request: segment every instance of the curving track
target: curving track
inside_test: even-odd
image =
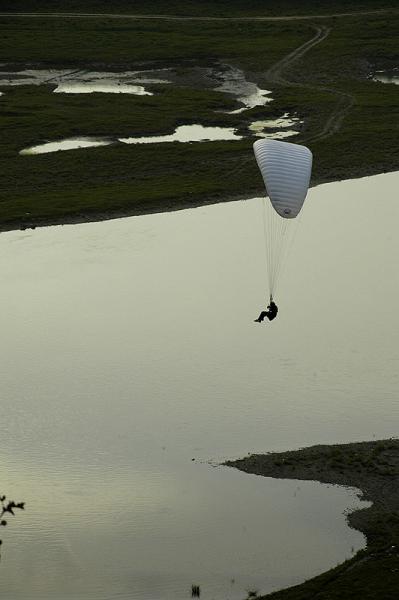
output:
[[[301,58],[316,45],[322,42],[330,34],[331,28],[329,27],[312,25],[316,31],[315,35],[309,40],[279,61],[268,70],[265,75],[269,82],[279,85],[292,86],[326,91],[337,96],[337,102],[332,112],[319,132],[312,136],[305,138],[309,141],[319,140],[331,136],[340,128],[345,117],[354,103],[354,97],[347,93],[323,86],[314,86],[308,83],[295,82],[287,79],[284,75],[284,71],[296,61]]]

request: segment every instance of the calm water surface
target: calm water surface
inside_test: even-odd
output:
[[[139,95],[154,95],[141,84],[163,84],[169,82],[158,76],[164,70],[154,71],[129,71],[121,73],[111,72],[96,72],[77,69],[72,70],[58,69],[45,70],[41,69],[29,69],[20,71],[6,71],[0,70],[0,85],[5,87],[25,85],[43,85],[48,84],[56,86],[53,91],[57,93],[87,94],[92,93],[121,93]]]
[[[380,438],[397,435],[398,343],[398,173],[312,188],[278,295],[279,319],[263,327],[253,322],[265,300],[265,258],[259,199],[170,213],[97,223],[5,233],[0,235],[1,401],[2,406],[0,468],[3,492],[27,503],[27,512],[17,515],[3,533],[0,592],[8,600],[82,599],[108,600],[189,598],[192,583],[201,585],[203,599],[242,599],[251,588],[265,592],[301,581],[341,561],[365,543],[360,533],[347,528],[342,512],[360,504],[354,492],[310,482],[276,481],[209,464],[255,451],[283,450],[312,444]]]
[[[395,69],[383,71],[378,71],[373,75],[373,79],[374,81],[378,81],[383,83],[394,84],[399,85],[399,69],[395,67]]]
[[[90,138],[84,137],[82,138],[72,138],[54,142],[50,142],[31,147],[26,148],[20,151],[19,154],[24,155],[30,155],[50,153],[60,151],[71,150],[83,148],[96,147],[113,144],[113,139]]]
[[[47,153],[108,145],[118,142],[129,144],[147,144],[175,142],[187,143],[194,142],[241,139],[234,128],[216,127],[205,127],[201,125],[184,125],[176,128],[175,132],[171,135],[155,136],[133,137],[115,139],[109,138],[72,138],[54,142],[50,142],[27,148],[21,150],[18,154],[25,155],[31,155]]]

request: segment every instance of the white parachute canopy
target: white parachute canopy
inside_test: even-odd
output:
[[[254,142],[254,153],[266,187],[267,193],[274,208],[279,215],[284,218],[294,218],[299,214],[308,191],[312,165],[312,153],[307,147],[290,143],[273,140],[262,139]]]
[[[311,174],[312,162],[312,153],[306,146],[274,140],[261,139],[254,142],[254,153],[265,184],[267,194],[270,200],[263,199],[263,218],[269,289],[269,294],[274,295],[282,265],[290,248],[290,242],[295,232],[294,222],[300,212],[307,194]]]

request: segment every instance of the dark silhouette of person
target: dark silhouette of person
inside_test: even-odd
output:
[[[274,301],[272,297],[270,297],[270,303],[267,307],[268,311],[262,311],[257,319],[255,319],[255,322],[263,322],[266,317],[271,321],[276,318],[278,312],[278,308]]]

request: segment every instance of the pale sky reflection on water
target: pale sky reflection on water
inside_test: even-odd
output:
[[[390,71],[378,71],[374,74],[372,78],[374,81],[378,81],[383,83],[399,85],[399,69],[395,68],[397,69],[393,69]]]
[[[200,583],[204,598],[243,598],[248,588],[265,592],[303,580],[343,560],[364,543],[361,534],[347,528],[341,512],[358,503],[353,492],[309,482],[275,481],[209,465],[206,461],[315,444],[390,437],[397,435],[398,293],[397,265],[399,208],[396,197],[398,173],[312,188],[277,298],[281,313],[273,325],[260,326],[252,322],[265,300],[265,261],[259,199],[149,216],[1,234],[0,247],[2,345],[0,366],[2,405],[0,471],[5,492],[28,506],[5,530],[0,591],[8,599],[188,598],[192,583]],[[384,307],[377,315],[376,303]]]

